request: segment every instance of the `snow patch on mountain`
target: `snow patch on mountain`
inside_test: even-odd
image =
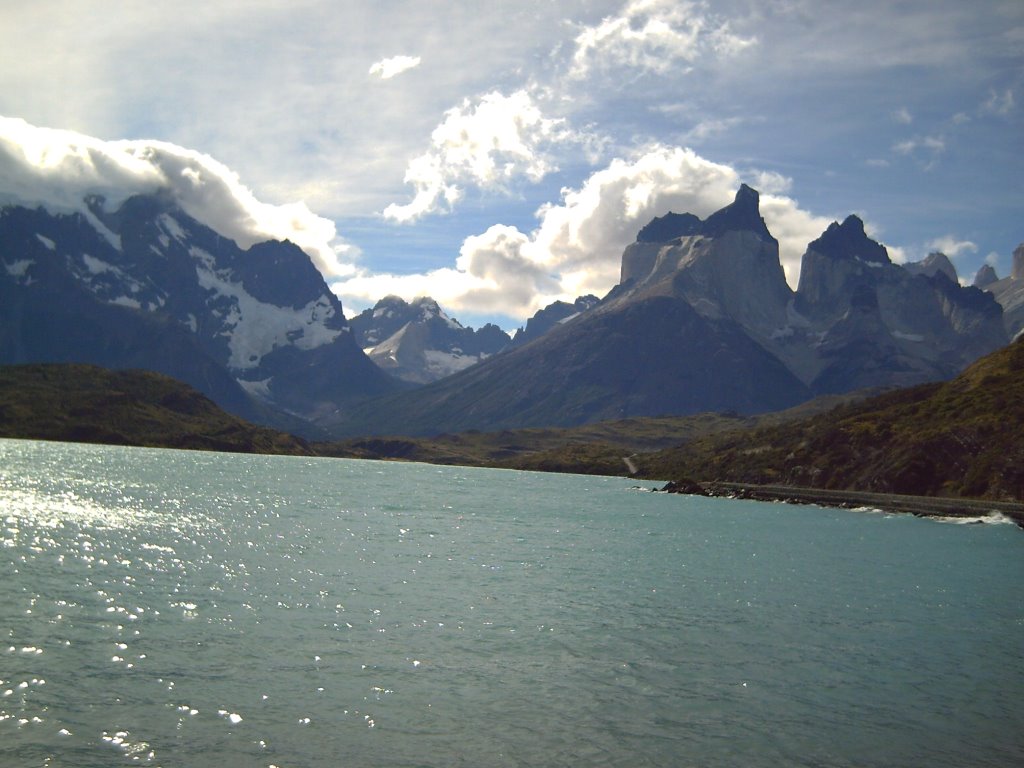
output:
[[[158,223],[162,230],[171,237],[181,242],[187,241],[187,234],[178,222],[169,214],[165,213],[158,216]],[[170,243],[168,242],[165,247]]]
[[[36,238],[49,250],[55,252],[56,250],[56,242],[49,238],[37,233]]]
[[[122,251],[122,243],[120,235],[114,232],[102,222],[91,209],[88,206],[80,211],[83,216],[104,239],[118,252]]]
[[[230,352],[229,367],[241,371],[257,367],[263,357],[279,346],[292,345],[303,350],[310,350],[333,342],[344,330],[326,328],[326,321],[333,317],[335,311],[327,296],[318,297],[299,309],[277,306],[260,301],[247,292],[241,284],[231,280],[229,276],[213,269],[213,257],[201,249],[192,248],[193,256],[197,257],[196,272],[201,287],[230,302],[230,309],[223,319],[224,329],[220,333],[227,338]]]
[[[471,366],[485,359],[487,355],[476,356],[463,354],[459,352],[450,352],[428,349],[423,352],[426,368],[432,375],[434,379],[439,379],[453,374]]]
[[[23,259],[10,263],[4,262],[4,266],[7,273],[12,277],[21,278],[25,277],[28,269],[31,266],[35,263],[33,259]]]

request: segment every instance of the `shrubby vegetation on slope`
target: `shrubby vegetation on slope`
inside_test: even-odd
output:
[[[288,434],[251,424],[226,413],[205,396],[190,387],[164,375],[140,370],[114,371],[90,365],[68,364],[35,364],[0,367],[0,437],[9,437],[125,445],[257,453],[308,454],[312,452],[305,442]]]
[[[692,478],[696,480],[781,484],[818,488],[936,496],[1024,500],[1024,338],[976,362],[952,381],[893,391],[804,420],[763,428],[715,435],[651,456],[643,464],[642,473],[650,477]]]

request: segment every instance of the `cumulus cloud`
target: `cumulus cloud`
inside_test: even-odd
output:
[[[370,66],[369,75],[376,75],[385,80],[390,79],[420,65],[422,57],[401,55],[383,59]]]
[[[54,212],[67,213],[87,210],[83,200],[88,195],[102,195],[109,209],[115,209],[129,196],[162,190],[169,193],[179,206],[189,215],[245,248],[268,239],[289,239],[304,249],[327,276],[350,274],[352,269],[340,260],[349,248],[338,240],[334,223],[312,213],[303,202],[275,205],[260,202],[229,168],[207,155],[161,141],[105,141],[71,131],[41,128],[20,119],[0,117],[0,202],[44,207]]]
[[[499,313],[522,320],[555,299],[571,299],[586,293],[604,294],[618,282],[622,251],[651,218],[670,212],[692,212],[703,218],[731,202],[743,178],[734,168],[707,160],[688,149],[655,145],[630,158],[618,158],[586,179],[578,188],[563,190],[560,202],[544,206],[537,212],[538,227],[526,234],[514,227],[497,225],[464,241],[454,267],[415,276],[361,275],[335,283],[335,290],[346,300],[368,304],[389,293],[411,297],[428,294],[453,310],[483,314]],[[774,193],[761,196],[761,212],[780,245],[780,256],[789,281],[794,287],[798,279],[800,260],[808,242],[818,237],[831,221],[802,210],[795,200],[780,193],[788,189],[788,180],[776,174],[753,174],[750,182],[768,181]]]
[[[673,0],[630,0],[618,15],[605,17],[598,25],[584,28],[576,37],[570,76],[583,79],[595,71],[608,71],[627,68],[659,74],[678,73],[681,65],[692,64],[701,57],[709,55],[732,55],[756,43],[755,38],[745,38],[733,33],[728,24],[707,13],[705,4]]]
[[[933,239],[928,244],[929,251],[937,251],[942,253],[951,258],[955,258],[963,255],[967,253],[976,253],[979,247],[974,242],[967,240],[960,240],[952,235],[947,235]]]
[[[334,284],[332,288],[350,305],[373,305],[381,296],[396,294],[409,300],[422,295],[429,295],[445,307],[463,312],[524,318],[551,301],[563,295],[563,289],[558,278],[528,256],[530,238],[514,227],[495,225],[482,234],[469,237],[464,242],[454,267],[446,267],[415,275],[398,275],[364,272]]]
[[[480,188],[503,189],[515,179],[525,178],[535,183],[557,168],[548,151],[556,145],[581,141],[580,137],[567,127],[564,120],[545,117],[531,95],[523,88],[507,96],[497,91],[487,93],[475,103],[467,99],[458,107],[448,110],[443,121],[432,133],[430,150],[409,162],[404,179],[416,189],[414,199],[406,205],[391,204],[383,211],[384,217],[400,222],[411,222],[427,214],[450,209],[464,194],[463,185],[472,184]]]

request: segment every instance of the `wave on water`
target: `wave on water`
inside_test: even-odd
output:
[[[943,516],[939,515],[931,516],[928,518],[937,522],[961,525],[980,524],[1001,525],[1005,524],[1014,525],[1018,523],[1012,518],[999,511],[993,511],[985,515],[964,517],[966,516]]]

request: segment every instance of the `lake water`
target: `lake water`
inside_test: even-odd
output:
[[[630,480],[390,463],[233,455],[0,440],[0,766],[629,766],[1013,766],[1024,762],[1024,532],[1011,525],[955,525],[910,517],[641,492]]]

